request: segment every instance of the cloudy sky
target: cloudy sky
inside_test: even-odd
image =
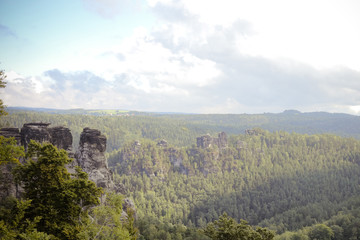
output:
[[[58,108],[115,109],[166,112],[209,113],[248,113],[281,112],[287,109],[296,109],[304,112],[317,111],[340,112],[360,115],[360,1],[354,0],[180,0],[0,0],[0,69],[5,69],[7,76],[7,87],[0,92],[0,97],[9,106]]]

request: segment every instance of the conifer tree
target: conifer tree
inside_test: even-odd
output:
[[[29,200],[30,204],[25,211],[23,221],[33,221],[37,219],[36,230],[53,235],[60,239],[78,239],[77,235],[82,231],[83,224],[80,223],[88,217],[87,211],[89,207],[99,204],[99,198],[102,192],[101,188],[96,187],[96,184],[87,179],[87,174],[77,167],[76,172],[72,178],[65,165],[71,162],[65,150],[59,150],[50,143],[41,144],[31,140],[26,156],[28,160],[25,164],[19,165],[15,170],[15,178],[17,182],[23,185],[25,191],[24,195],[25,199]]]

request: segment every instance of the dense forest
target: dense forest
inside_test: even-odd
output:
[[[360,233],[357,229],[360,220],[357,215],[360,207],[360,185],[360,141],[349,138],[343,138],[333,135],[303,135],[295,133],[279,132],[272,133],[257,129],[256,134],[231,136],[227,147],[219,149],[216,145],[206,149],[195,146],[183,148],[164,147],[152,141],[135,142],[127,145],[115,154],[109,157],[109,162],[117,174],[117,180],[126,185],[129,194],[135,201],[140,219],[150,219],[140,226],[145,229],[154,227],[153,219],[161,223],[182,224],[189,227],[204,227],[225,212],[237,220],[246,219],[251,224],[270,228],[279,234],[289,231],[294,231],[328,221],[330,226],[337,225],[345,237],[339,239],[351,239],[347,236],[358,237]],[[331,224],[331,218],[346,216],[354,221],[351,230],[344,224]]]
[[[246,224],[242,219],[246,220],[250,225],[264,227],[271,230],[276,234],[275,239],[360,239],[360,144],[358,131],[360,123],[358,117],[342,114],[285,112],[280,114],[234,115],[131,114],[101,115],[72,113],[60,114],[56,113],[13,110],[8,116],[2,116],[0,120],[2,126],[13,126],[20,127],[27,122],[48,122],[54,125],[62,125],[70,128],[73,134],[75,147],[79,140],[79,135],[84,127],[96,128],[106,135],[109,167],[113,170],[115,181],[124,185],[127,190],[125,195],[133,200],[137,209],[135,225],[139,230],[139,239],[218,239],[220,224],[229,224],[235,228],[248,229]],[[228,135],[226,144],[210,144],[206,147],[198,145],[197,138],[206,134],[216,137],[222,130]],[[263,228],[251,228],[248,233],[261,235]]]

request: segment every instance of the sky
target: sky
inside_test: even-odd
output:
[[[114,109],[156,112],[208,113],[248,113],[281,112],[288,109],[294,109],[304,112],[325,111],[360,115],[360,1],[354,0],[180,0],[0,0],[0,68],[6,72],[7,87],[0,90],[0,97],[7,106],[68,109],[76,108],[93,109]]]

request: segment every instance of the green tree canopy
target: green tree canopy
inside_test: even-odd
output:
[[[119,194],[116,194],[111,192],[107,192],[103,198],[102,204],[93,208],[89,212],[91,217],[85,222],[86,228],[78,235],[84,239],[113,239],[132,240],[136,240],[138,235],[137,230],[133,225],[134,221],[131,214],[125,217],[122,210],[123,196]]]
[[[334,235],[334,234],[331,228],[323,224],[318,224],[314,226],[313,226],[311,230],[308,234],[311,240],[331,240]]]
[[[245,239],[252,240],[271,240],[274,238],[274,234],[270,231],[264,228],[259,227],[254,230],[246,221],[242,220],[238,224],[234,219],[230,217],[225,213],[219,218],[220,219],[208,224],[204,230],[203,228],[203,233],[210,238],[214,240],[230,240],[228,239],[237,240],[241,240]]]
[[[30,204],[25,210],[23,219],[27,221],[36,221],[36,230],[53,235],[60,239],[78,239],[78,233],[81,232],[84,225],[80,223],[88,218],[87,212],[89,207],[99,204],[99,198],[102,192],[101,188],[96,187],[95,183],[87,179],[87,174],[79,168],[76,169],[76,173],[72,177],[66,168],[66,164],[70,163],[72,159],[69,159],[65,150],[59,150],[54,146],[49,143],[40,144],[31,140],[26,156],[28,160],[26,163],[17,167],[14,172],[16,181],[24,187],[25,193],[24,195],[27,200],[30,200]]]
[[[23,147],[21,147],[16,144],[16,140],[13,138],[5,138],[4,136],[0,136],[0,165],[10,163],[19,163],[19,158],[24,156],[24,154]]]
[[[5,78],[6,80],[6,76],[4,70],[0,70],[0,88],[5,88],[6,85]],[[5,105],[4,107],[3,102],[1,98],[0,101],[0,116],[8,114],[5,111]]]

